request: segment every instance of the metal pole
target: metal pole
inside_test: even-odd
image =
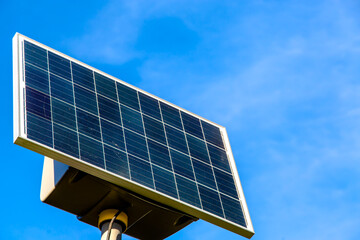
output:
[[[122,227],[119,223],[115,222],[114,221],[112,227],[110,230],[110,238],[108,238],[108,234],[110,221],[107,221],[103,223],[101,227],[101,240],[121,240],[122,236]]]
[[[121,240],[122,234],[127,229],[128,223],[128,217],[126,213],[119,210],[113,209],[108,209],[104,210],[99,214],[98,225],[101,231],[101,240]]]

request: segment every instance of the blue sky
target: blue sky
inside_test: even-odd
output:
[[[0,60],[1,78],[4,84],[1,89],[2,112],[0,145],[2,149],[0,176],[1,198],[0,239],[73,239],[101,239],[99,230],[80,222],[72,215],[42,203],[39,198],[43,156],[12,144],[12,51],[11,40],[16,31],[79,60],[226,127],[242,183],[255,230],[254,240],[360,239],[360,30],[360,1],[335,0],[303,1],[172,1],[44,1],[0,0]],[[168,239],[243,239],[237,235],[203,221],[197,221]]]

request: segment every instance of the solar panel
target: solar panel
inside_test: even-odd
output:
[[[138,187],[139,193],[187,213],[248,237],[253,236],[253,228],[230,147],[225,128],[148,93],[19,34],[14,37],[16,46],[14,67],[20,71],[14,70],[15,112],[15,142],[18,144],[115,183],[121,186],[126,182]]]

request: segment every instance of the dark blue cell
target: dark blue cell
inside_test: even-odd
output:
[[[97,93],[107,97],[115,101],[118,101],[117,98],[116,88],[115,81],[98,73],[95,72],[95,77],[96,89]]]
[[[192,181],[178,175],[176,175],[177,189],[178,187],[179,196],[180,200],[190,204],[199,208],[201,208],[200,200],[199,197],[199,193],[195,182]]]
[[[218,216],[223,217],[224,217],[220,201],[218,193],[212,190],[207,188],[200,185],[198,185],[199,190],[200,194],[201,201],[203,209]]]
[[[184,132],[180,131],[175,128],[165,125],[167,140],[170,147],[180,151],[186,154],[189,154],[187,144],[185,138]]]
[[[27,63],[25,63],[25,78],[26,86],[28,86],[32,88],[42,92],[46,94],[49,94],[49,79],[48,72],[45,71],[39,68],[33,66]]]
[[[146,143],[145,137],[125,129],[124,131],[125,135],[125,140],[126,144],[127,152],[145,160],[149,161],[148,151]]]
[[[199,119],[184,112],[181,112],[181,114],[185,131],[188,133],[193,135],[199,138],[204,139],[201,126],[200,124],[200,120]]]
[[[220,192],[228,195],[235,198],[238,198],[238,196],[234,180],[232,175],[229,174],[215,168],[214,167],[215,178],[217,183],[218,189]]]
[[[163,120],[166,123],[181,130],[183,130],[180,114],[179,110],[169,105],[162,102],[160,102],[161,109]]]
[[[54,124],[54,148],[62,152],[70,155],[76,158],[80,157],[79,156],[78,141],[78,137],[76,132],[57,124]]]
[[[161,168],[154,165],[152,165],[154,177],[155,184],[155,188],[156,190],[174,198],[178,198],[177,192],[176,189],[174,175],[173,173]]]
[[[27,137],[40,143],[46,145],[50,147],[53,147],[52,128],[52,123],[48,120],[38,116],[29,112],[27,112],[27,120],[26,124],[27,128]]]
[[[75,84],[74,85],[75,101],[76,107],[78,107],[80,108],[96,115],[98,115],[97,101],[95,93],[86,89]]]
[[[214,189],[215,191],[216,189],[216,185],[213,172],[211,166],[201,162],[194,159],[192,159],[194,170],[197,182]]]
[[[224,149],[224,146],[222,136],[219,128],[206,122],[201,120],[201,122],[205,137],[206,141],[211,143],[215,145]]]
[[[52,74],[50,76],[51,96],[54,97],[55,97],[68,103],[73,105],[74,103],[73,90],[72,83],[68,81],[56,76]]]
[[[230,173],[231,173],[231,171],[229,163],[226,152],[223,150],[210,144],[207,144],[211,161],[213,166],[215,166],[221,169]]]
[[[167,147],[149,139],[147,139],[149,150],[151,162],[154,164],[156,164],[165,168],[171,171],[172,171],[171,160],[170,161],[169,151]]]
[[[49,64],[49,69],[50,73],[51,73],[66,79],[69,81],[71,81],[71,73],[70,62],[69,60],[51,52],[48,52]]]
[[[104,145],[105,156],[106,166],[106,170],[107,170],[128,179],[130,178],[129,171],[128,160],[126,154],[123,152],[114,148]]]
[[[121,127],[118,125],[112,123],[105,120],[101,119],[101,128],[103,140],[103,142],[121,150],[125,150],[124,140],[123,131],[122,127]]]
[[[54,122],[65,126],[72,129],[72,130],[76,131],[76,122],[75,111],[74,106],[68,104],[54,98],[51,99],[52,105],[52,114],[53,120]]]
[[[101,141],[101,136],[100,132],[99,119],[98,117],[81,110],[77,108],[76,110],[78,126],[78,131],[81,133]]]
[[[130,155],[128,155],[130,169],[131,179],[132,180],[148,187],[154,189],[153,175],[152,174],[150,163],[142,160]]]
[[[141,109],[142,113],[146,114],[159,120],[161,120],[160,110],[158,100],[139,92],[139,94]]]
[[[118,95],[120,103],[132,108],[140,112],[139,103],[137,91],[123,84],[121,84],[117,82],[117,85]]]
[[[79,134],[80,146],[80,159],[84,161],[104,169],[104,158],[103,147],[101,143],[101,142],[95,140],[81,134]]]
[[[94,83],[93,71],[87,68],[73,62],[71,62],[73,79],[73,82],[94,92],[95,92]]]
[[[31,63],[33,65],[41,68],[47,71],[48,69],[47,52],[46,50],[31,43],[27,41],[24,41],[24,48],[25,62]]]
[[[205,142],[188,134],[186,135],[191,156],[210,164],[210,160],[208,155],[206,147]]]
[[[241,205],[239,201],[226,196],[222,194],[220,194],[223,208],[224,209],[225,217],[226,219],[230,221],[238,224],[244,227],[246,227],[246,223]]]
[[[145,128],[146,136],[161,143],[166,144],[166,140],[165,135],[163,123],[156,120],[145,115],[143,115],[144,124]]]
[[[123,124],[124,127],[126,128],[134,131],[141,134],[144,134],[144,131],[142,118],[140,113],[136,111],[122,105],[121,108],[121,113]]]
[[[170,153],[172,162],[173,164],[174,172],[178,174],[194,180],[194,175],[193,170],[192,163],[189,156],[183,154],[174,150],[171,150],[170,148]]]
[[[26,87],[26,109],[27,111],[49,120],[51,120],[50,100],[49,96],[28,87]]]
[[[119,107],[118,103],[106,98],[101,96],[102,95],[98,95],[98,104],[100,116],[101,117],[114,123],[121,125],[121,121],[120,116]]]

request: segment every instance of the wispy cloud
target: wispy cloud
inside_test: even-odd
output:
[[[227,127],[242,179],[247,179],[243,182],[258,239],[357,239],[360,235],[356,227],[360,224],[360,220],[355,214],[360,211],[360,186],[358,182],[360,171],[358,165],[360,141],[359,135],[360,107],[359,79],[360,73],[360,22],[357,16],[360,5],[354,1],[324,1],[308,3],[283,2],[275,5],[261,0],[245,4],[207,2],[203,1],[196,3],[169,1],[116,2],[112,0],[89,25],[88,31],[71,42],[74,47],[81,44],[77,54],[107,62],[111,65],[120,65],[135,59],[139,59],[137,71],[142,81],[137,85],[146,90]],[[197,38],[186,54],[179,54],[153,49],[150,53],[139,48],[136,44],[142,33],[144,22],[169,17],[182,21],[181,26]],[[209,234],[212,239],[220,238],[216,228],[200,234]],[[205,235],[195,236],[191,239],[204,239]],[[193,228],[202,227],[202,223],[196,223]]]

